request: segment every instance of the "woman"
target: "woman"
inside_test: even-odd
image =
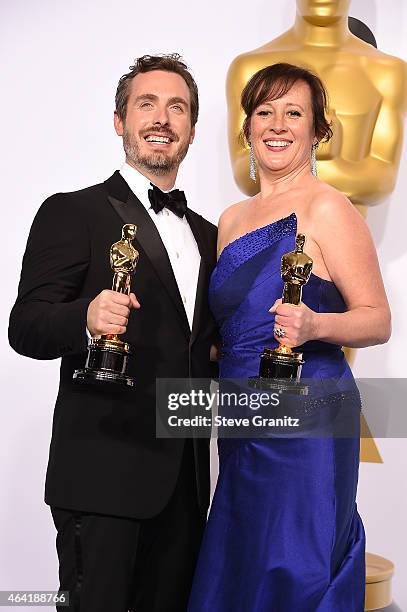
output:
[[[333,135],[325,117],[326,94],[320,79],[306,70],[287,64],[277,64],[256,72],[242,92],[242,106],[245,113],[244,135],[251,147],[251,177],[257,170],[261,186],[260,193],[227,209],[221,216],[219,228],[219,260],[211,280],[210,294],[212,309],[220,327],[223,339],[220,377],[241,378],[258,375],[259,354],[265,346],[278,346],[278,340],[291,347],[301,347],[305,360],[302,379],[348,381],[348,388],[355,384],[341,346],[362,347],[386,342],[390,335],[390,314],[374,246],[365,222],[346,197],[315,177],[315,152],[318,142]],[[364,531],[355,503],[359,458],[359,440],[354,437],[292,437],[219,441],[220,473],[194,581],[188,612],[362,612],[364,608]],[[305,250],[313,260],[313,273],[303,291],[303,302],[299,307],[280,303],[283,286],[280,274],[281,255],[294,249],[298,231],[307,237]]]

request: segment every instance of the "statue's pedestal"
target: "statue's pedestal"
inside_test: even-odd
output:
[[[391,586],[391,582],[394,571],[394,564],[390,561],[380,556],[366,552],[366,584],[365,611],[380,610],[390,605],[392,600]]]

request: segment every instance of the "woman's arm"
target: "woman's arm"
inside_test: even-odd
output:
[[[369,230],[364,220],[349,201],[341,194],[333,190],[329,194],[323,193],[312,204],[312,216],[313,238],[319,247],[326,267],[332,280],[342,295],[348,309],[346,313],[315,313],[303,304],[297,308],[277,301],[271,310],[276,313],[276,324],[282,326],[286,332],[284,343],[290,346],[298,346],[308,340],[320,340],[355,348],[379,344],[387,342],[391,333],[391,315],[381,275],[376,252]]]

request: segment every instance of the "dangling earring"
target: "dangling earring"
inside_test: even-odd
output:
[[[317,171],[316,152],[319,143],[317,142],[312,145],[311,152],[311,172],[314,177],[318,177]]]
[[[250,147],[250,156],[249,175],[251,179],[255,182],[256,182],[256,162],[251,144]]]

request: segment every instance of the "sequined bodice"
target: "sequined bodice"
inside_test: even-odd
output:
[[[259,356],[265,346],[276,347],[277,343],[273,334],[274,316],[268,312],[275,300],[281,298],[283,287],[280,271],[280,264],[282,255],[294,249],[297,230],[297,219],[294,213],[287,217],[248,233],[227,245],[221,254],[217,265],[212,275],[210,285],[210,302],[212,311],[218,323],[223,341],[220,369],[221,376],[226,377],[252,376],[258,374]],[[301,347],[306,360],[302,376],[337,376],[347,365],[340,346],[317,341],[309,341]],[[344,312],[346,308],[343,298],[333,283],[312,274],[308,283],[303,289],[303,302],[313,310],[319,312]]]

